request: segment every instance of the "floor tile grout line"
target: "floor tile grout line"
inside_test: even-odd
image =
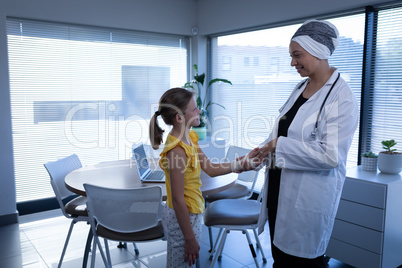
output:
[[[22,232],[28,240],[31,245],[35,250],[36,254],[39,256],[42,261],[46,266],[46,267],[50,268],[50,267],[44,258],[40,253],[35,245],[32,241],[30,237],[26,234],[24,230],[20,228],[20,233]]]

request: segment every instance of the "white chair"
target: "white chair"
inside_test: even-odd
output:
[[[249,247],[257,268],[259,266],[256,253],[248,232],[249,228],[253,231],[257,245],[257,248],[261,251],[263,262],[267,262],[257,233],[257,229],[261,220],[260,214],[262,194],[260,194],[257,200],[245,199],[226,199],[218,200],[210,204],[206,209],[204,213],[204,224],[209,227],[216,227],[220,229],[217,239],[211,251],[210,260],[212,256],[213,258],[210,268],[214,267],[216,260],[221,260],[223,249],[227,235],[231,231],[241,231],[245,234],[248,241]],[[219,245],[215,255],[213,257],[214,250],[219,241]],[[223,229],[223,235],[221,236]]]
[[[116,189],[106,188],[88,184],[83,184],[87,195],[87,206],[93,235],[94,235],[92,251],[92,258],[91,267],[95,266],[96,247],[98,247],[104,263],[106,267],[111,267],[112,265],[108,244],[108,240],[128,242],[145,242],[164,239],[164,234],[161,221],[162,203],[162,191],[160,186],[147,187],[130,189]],[[104,238],[106,253],[106,257],[99,240],[99,236]]]
[[[44,166],[49,174],[51,180],[51,184],[57,200],[63,214],[67,218],[72,220],[70,226],[59,262],[57,267],[61,267],[62,263],[69,241],[75,223],[81,221],[89,223],[88,213],[86,207],[86,198],[82,196],[77,196],[65,187],[64,179],[67,174],[76,169],[82,167],[79,157],[75,154],[66,157],[52,162],[45,163]],[[86,248],[84,254],[83,267],[86,267],[90,244],[92,237],[91,231],[89,231]]]
[[[239,174],[236,184],[228,189],[218,193],[206,196],[204,196],[205,201],[207,206],[211,203],[218,200],[225,199],[238,199],[240,198],[245,199],[249,199],[253,194],[254,189],[258,176],[259,171],[251,171],[244,172]],[[226,158],[229,162],[236,160],[238,157],[243,156],[250,152],[250,149],[248,149],[236,146],[230,146],[227,151]],[[212,230],[208,228],[209,233],[210,245],[210,252],[212,252],[213,244]]]

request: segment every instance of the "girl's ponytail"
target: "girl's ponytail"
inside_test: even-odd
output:
[[[159,111],[156,111],[154,115],[152,116],[150,120],[149,131],[150,141],[153,149],[157,150],[162,142],[163,140],[163,136],[164,130],[159,127],[157,120],[157,116],[160,115]]]

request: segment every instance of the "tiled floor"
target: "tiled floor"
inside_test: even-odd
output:
[[[20,217],[20,223],[0,227],[0,267],[8,268],[29,267],[35,268],[42,267],[57,267],[58,262],[69,226],[71,221],[62,216],[59,210],[49,211]],[[111,254],[114,267],[163,268],[166,264],[166,242],[162,241],[151,242],[138,244],[140,254],[136,257],[130,244],[127,250],[117,248],[117,243],[110,243]],[[239,267],[255,267],[245,236],[239,232],[231,232],[228,236],[222,259],[215,267],[235,268]],[[72,268],[81,267],[83,251],[89,227],[84,223],[80,222],[75,225],[63,263],[62,267]],[[209,267],[211,262],[208,258],[209,241],[207,229],[204,225],[201,247],[200,262],[200,267]],[[258,258],[261,267],[272,267],[272,259],[270,255],[269,236],[266,231],[259,236],[268,261],[263,265],[260,252],[258,252]],[[332,259],[329,263],[329,268],[344,268],[351,267]],[[101,258],[97,255],[96,267],[104,267]]]

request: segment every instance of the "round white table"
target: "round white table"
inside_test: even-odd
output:
[[[65,178],[65,186],[71,191],[77,194],[85,196],[86,194],[83,184],[86,183],[104,187],[122,189],[144,187],[155,185],[161,186],[162,188],[163,199],[166,200],[166,190],[165,183],[144,183],[140,181],[137,169],[136,169],[134,160],[128,159],[130,160],[121,160],[104,162],[94,165],[82,167],[69,173]],[[202,183],[201,190],[204,196],[222,191],[227,189],[234,185],[237,179],[238,174],[232,173],[225,175],[214,177],[210,177],[203,172],[201,174],[201,179]],[[158,168],[157,161],[153,160],[150,160],[150,164],[152,169]]]

